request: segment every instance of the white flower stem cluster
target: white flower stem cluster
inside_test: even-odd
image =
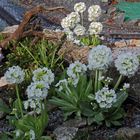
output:
[[[24,101],[24,108],[27,110],[30,106],[30,109],[34,110],[37,114],[40,114],[41,112],[41,108],[45,108],[44,107],[41,101],[39,100],[34,99],[36,100],[33,99],[29,99],[26,101]]]
[[[88,10],[88,20],[90,21],[94,21],[98,20],[98,19],[100,16],[102,11],[100,6],[98,5],[93,5],[89,7]]]
[[[86,35],[95,35],[99,34],[102,30],[103,27],[101,23],[99,22],[94,22],[100,17],[101,13],[101,9],[99,5],[93,5],[88,8],[88,18],[89,22],[91,22],[88,29],[85,28],[83,24],[83,14],[86,10],[86,6],[84,2],[79,2],[74,5],[74,11],[76,11],[69,14],[68,16],[63,19],[62,20],[61,25],[65,32],[66,32],[67,38],[69,41],[73,41],[76,44],[80,45],[79,40],[80,42],[79,37]]]
[[[82,13],[86,10],[86,6],[84,2],[78,2],[80,3],[76,3],[74,6],[74,8],[75,12]]]
[[[28,99],[35,99],[42,100],[47,97],[49,87],[48,83],[46,83],[43,81],[38,81],[36,82],[32,82],[28,87],[26,91],[27,93]]]
[[[95,99],[99,105],[100,108],[111,108],[114,102],[115,104],[117,97],[117,96],[114,90],[111,89],[110,91],[108,88],[109,87],[105,87],[103,88],[97,92],[95,94]]]
[[[37,70],[33,71],[33,79],[32,77],[33,82],[28,86],[26,91],[28,98],[28,100],[24,102],[24,106],[26,110],[29,107],[36,111],[38,114],[41,110],[41,105],[40,101],[41,101],[47,97],[48,93],[48,91],[52,82],[54,81],[54,75],[51,70],[45,67],[43,68],[38,68]]]
[[[82,62],[76,61],[74,63],[70,64],[67,70],[67,75],[69,76],[69,80],[73,83],[74,87],[75,85],[76,87],[79,80],[79,74],[84,74],[87,70],[87,66],[86,65],[81,63]]]
[[[139,60],[137,56],[134,54],[129,52],[127,53],[123,53],[120,55],[118,57],[115,61],[115,65],[117,69],[120,73],[121,75],[130,77],[134,75],[137,71],[139,66]]]
[[[88,60],[88,66],[90,70],[106,70],[113,60],[112,56],[112,52],[111,49],[103,45],[99,45],[96,47],[91,49],[90,53],[89,51]]]
[[[79,79],[80,74],[84,74],[87,70],[87,66],[86,65],[81,63],[82,62],[76,61],[74,63],[70,64],[67,70],[67,75],[69,76],[68,79],[65,79],[61,80],[55,85],[59,92],[60,92],[66,89],[69,93],[69,89],[68,85],[71,84],[75,87],[77,86]]]
[[[4,75],[4,76],[6,80],[9,84],[19,84],[24,81],[25,76],[25,72],[18,66],[13,66],[9,68]]]
[[[65,90],[63,89],[68,87],[68,83],[67,79],[62,79],[64,80],[61,80],[54,86],[59,89],[57,90],[60,92],[63,90]]]
[[[51,84],[54,80],[54,75],[51,70],[46,67],[42,68],[38,68],[37,70],[33,71],[33,77],[32,79],[34,82],[39,81],[43,81],[50,85],[51,85]]]
[[[99,22],[91,22],[91,24],[89,26],[89,30],[88,30],[90,35],[97,35],[102,31],[103,27],[103,25]]]

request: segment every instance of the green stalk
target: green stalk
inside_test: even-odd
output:
[[[82,22],[81,20],[82,23],[81,23],[83,27],[83,13],[81,13],[81,18]]]
[[[102,75],[102,71],[99,70],[98,73],[98,80],[97,78],[98,82],[98,90],[102,89],[101,88],[101,81],[99,80]]]
[[[95,73],[95,84],[94,86],[95,94],[98,88],[98,70],[96,70]]]
[[[35,61],[38,66],[39,64],[39,62],[37,60],[30,51],[30,50],[21,43],[20,44],[29,54],[34,60]]]
[[[23,113],[21,101],[19,94],[19,89],[17,83],[15,87],[16,89],[16,95],[18,100],[18,104],[20,109],[21,116],[23,117]]]
[[[118,87],[121,81],[123,76],[121,75],[120,75],[116,84],[114,87],[114,89],[115,91]]]

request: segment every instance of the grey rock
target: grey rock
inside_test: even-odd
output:
[[[2,111],[0,111],[0,119],[2,119],[5,115],[6,114]]]
[[[107,13],[109,14],[107,15],[110,15],[114,12],[116,11],[116,7],[111,7],[109,8]]]
[[[86,119],[71,119],[63,123],[63,126],[68,127],[76,127],[77,128],[85,126],[87,123]]]
[[[55,132],[53,132],[56,137],[56,140],[72,140],[75,136],[78,130],[78,128],[72,127],[62,127],[64,126],[60,127],[62,126],[58,127],[53,131]]]
[[[101,2],[108,2],[108,0],[101,0]]]
[[[135,75],[136,76],[134,76],[129,79],[130,87],[130,92],[132,96],[138,97],[139,100],[140,94],[140,67],[138,71]]]
[[[131,128],[123,127],[125,128],[120,128],[115,134],[116,139],[129,140],[140,140],[140,128]]]
[[[134,20],[131,20],[126,22],[127,25],[131,26],[133,26],[131,25],[136,26],[138,22],[138,19]]]
[[[124,22],[125,14],[123,13],[117,13],[115,17],[114,18],[115,24],[116,22],[119,26],[120,25]]]

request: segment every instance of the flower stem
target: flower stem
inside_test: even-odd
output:
[[[123,76],[121,75],[120,75],[116,84],[114,87],[114,89],[115,91],[118,87],[121,81]]]
[[[83,13],[81,13],[81,21],[82,19],[81,23],[83,27]]]
[[[20,109],[21,116],[23,117],[23,113],[21,101],[19,94],[19,89],[17,83],[16,85],[16,95],[18,100],[18,104]]]
[[[96,70],[95,73],[95,84],[94,86],[95,94],[98,88],[98,70]]]
[[[102,71],[99,70],[98,73],[98,80],[97,78],[98,82],[98,90],[102,89],[101,88],[101,81],[99,80],[102,75]]]

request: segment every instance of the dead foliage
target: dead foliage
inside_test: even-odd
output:
[[[47,31],[49,32],[47,33],[43,33],[41,29],[40,31],[39,22],[39,20],[35,20],[38,14],[43,14],[47,16],[47,14],[53,12],[57,11],[57,12],[59,11],[61,13],[66,14],[67,12],[64,7],[55,7],[46,9],[41,6],[38,6],[29,11],[25,13],[24,18],[23,16],[23,21],[20,23],[18,27],[14,33],[9,34],[9,36],[7,35],[8,37],[3,40],[0,44],[1,49],[2,48],[6,48],[10,42],[14,41],[15,42],[16,42],[25,37],[33,37],[37,38],[35,40],[43,39],[47,39],[52,41],[56,41],[61,40],[59,39],[65,35],[61,33],[61,36],[60,33],[55,33]]]

